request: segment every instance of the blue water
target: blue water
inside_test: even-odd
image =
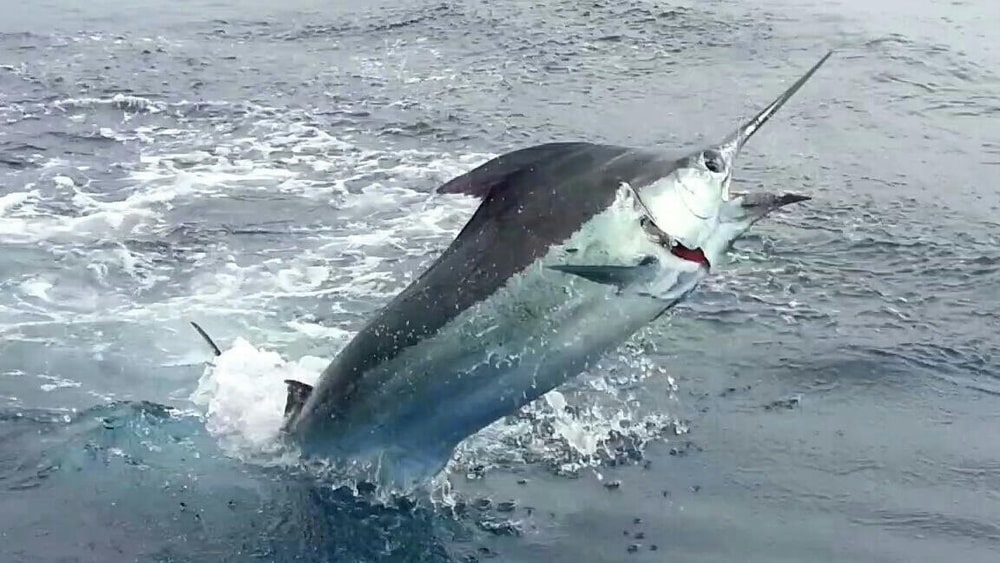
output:
[[[1000,45],[994,40],[1000,9],[994,2],[724,1],[692,2],[309,2],[75,3],[55,0],[4,6],[0,30],[0,562],[12,561],[819,561],[994,562],[1000,557],[1000,340],[1000,223]],[[282,405],[282,377],[315,374],[362,324],[443,249],[475,208],[469,200],[431,195],[435,186],[501,152],[545,141],[575,139],[683,149],[717,139],[773,97],[831,47],[838,53],[750,143],[735,171],[735,189],[785,189],[814,196],[755,228],[706,286],[600,367],[530,409],[470,439],[448,472],[445,492],[379,499],[282,459],[267,446]],[[188,323],[200,321],[227,352],[216,362]]]

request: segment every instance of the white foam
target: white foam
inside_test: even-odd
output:
[[[598,445],[605,436],[594,433],[586,426],[578,424],[569,415],[566,409],[567,401],[560,391],[552,391],[543,397],[553,413],[553,432],[565,438],[569,445],[583,455],[590,456],[596,454]]]
[[[51,382],[40,385],[40,389],[46,392],[50,392],[60,388],[77,388],[81,386],[81,382],[49,375],[38,375],[39,378]]]
[[[56,175],[58,176],[53,177],[53,181],[57,186],[67,188],[71,188],[75,187],[75,183],[73,179],[69,177],[61,175]]]
[[[285,324],[290,328],[313,340],[317,340],[324,339],[337,341],[345,345],[350,338],[352,333],[337,327],[328,327],[317,324],[297,321],[291,321]]]
[[[34,277],[24,281],[19,285],[19,289],[24,295],[36,298],[48,302],[52,301],[48,293],[53,287],[53,283],[49,280],[38,277]]]
[[[237,338],[233,345],[216,358],[213,366],[207,367],[190,399],[204,410],[208,430],[221,439],[230,450],[238,455],[248,455],[275,450],[279,433],[286,395],[285,379],[293,379],[312,385],[328,361],[314,356],[305,356],[293,362],[286,361],[276,352],[258,349],[242,338]]]
[[[64,111],[70,109],[90,109],[103,106],[135,112],[141,111],[153,113],[163,112],[169,105],[162,102],[155,102],[145,97],[123,94],[119,93],[109,98],[86,97],[82,98],[70,98],[53,102],[56,108]]]
[[[9,213],[20,207],[38,199],[38,192],[34,190],[23,192],[12,192],[8,194],[0,196],[0,217],[4,217]]]

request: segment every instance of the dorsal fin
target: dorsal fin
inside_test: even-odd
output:
[[[313,390],[313,386],[294,380],[286,379],[287,391],[286,402],[284,411],[284,415],[286,422],[296,417]]]
[[[517,150],[492,159],[476,168],[445,183],[437,188],[437,193],[459,193],[483,199],[495,188],[508,182],[520,173],[531,170],[534,165],[541,162],[549,163],[563,154],[568,155],[590,144],[585,142],[554,142]]]

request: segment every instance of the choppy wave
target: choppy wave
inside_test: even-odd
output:
[[[513,474],[543,481],[522,496],[561,487],[584,507],[562,520],[647,550],[637,533],[621,540],[620,515],[571,476],[612,474],[664,452],[663,441],[713,439],[712,457],[647,473],[635,489],[607,487],[629,508],[659,515],[675,556],[784,547],[806,559],[836,543],[846,559],[863,560],[901,534],[927,558],[926,537],[962,539],[947,546],[950,558],[966,545],[996,547],[989,508],[966,508],[989,498],[991,402],[997,391],[997,280],[996,188],[990,181],[1000,141],[991,127],[997,83],[987,30],[972,25],[989,7],[935,6],[879,20],[870,4],[850,1],[806,6],[771,1],[662,8],[645,2],[487,6],[338,6],[291,21],[276,7],[245,7],[240,14],[142,14],[127,31],[47,12],[43,31],[0,34],[0,263],[0,528],[34,557],[197,561],[257,558],[449,560],[454,538],[531,534],[533,499],[482,499],[475,495]],[[286,376],[309,382],[380,304],[392,297],[444,247],[474,209],[474,200],[432,194],[432,187],[506,149],[560,137],[681,147],[728,129],[831,43],[841,43],[838,57],[752,145],[736,176],[741,188],[803,191],[815,199],[759,225],[690,300],[589,374],[462,443],[427,507],[408,499],[372,498],[369,490],[299,463],[277,438]],[[668,477],[717,489],[686,504],[666,500]],[[849,545],[818,533],[850,519],[872,535]],[[226,351],[206,368],[210,354],[188,323],[203,324]],[[567,556],[605,554],[573,533],[571,541],[553,541]],[[966,27],[942,41],[942,17]],[[486,560],[496,553],[474,545],[462,554]],[[879,495],[851,475],[877,475]],[[841,429],[862,452],[845,453]]]

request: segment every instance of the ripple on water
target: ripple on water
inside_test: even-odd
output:
[[[43,411],[0,411],[0,420],[4,421],[0,462],[0,493],[7,508],[0,518],[9,540],[0,545],[1,556],[17,558],[34,538],[45,537],[44,552],[32,551],[39,557],[71,557],[83,561],[105,561],[116,558],[194,561],[208,557],[220,561],[244,561],[248,556],[285,559],[297,557],[375,559],[390,556],[416,561],[447,561],[446,541],[461,533],[474,536],[474,523],[457,520],[410,502],[379,502],[342,487],[320,487],[292,471],[272,472],[247,467],[227,459],[216,450],[199,420],[154,403],[114,403],[72,414]]]

